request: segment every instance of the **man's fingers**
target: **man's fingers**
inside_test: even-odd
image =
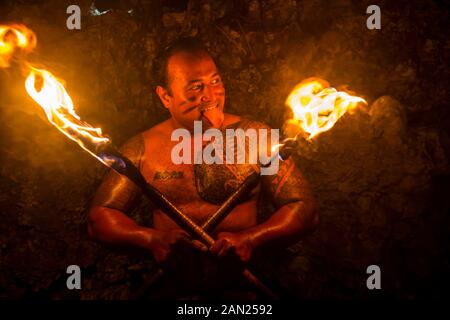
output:
[[[217,255],[218,257],[222,257],[226,255],[225,254],[229,251],[230,247],[230,243],[228,241],[224,240],[222,241],[224,242],[221,248],[218,252]]]
[[[201,242],[197,240],[192,240],[191,243],[193,247],[203,252],[207,252],[208,251],[208,247],[204,244]]]
[[[227,238],[228,233],[223,232],[218,235],[218,238],[215,243],[210,250],[211,252],[219,257],[221,257],[225,256],[232,246],[230,242]]]
[[[225,241],[222,239],[218,239],[220,240],[215,241],[215,243],[211,246],[210,251],[212,254],[216,254],[221,250],[223,246]]]
[[[173,239],[174,243],[183,243],[187,244],[191,242],[191,238],[189,234],[186,232],[182,230],[178,230],[175,232],[175,236]]]
[[[178,230],[177,232],[179,236],[186,239],[190,239],[191,237],[186,231],[182,230]]]

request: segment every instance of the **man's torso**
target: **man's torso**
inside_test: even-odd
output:
[[[199,192],[197,183],[195,170],[197,169],[197,180],[200,171],[202,170],[201,165],[189,164],[174,164],[171,158],[172,149],[179,141],[171,141],[172,127],[169,120],[154,127],[143,133],[145,148],[140,167],[142,173],[148,182],[155,187],[171,201],[184,213],[200,225],[219,208],[219,203],[214,203],[205,199],[223,196],[224,192],[237,187],[249,173],[249,167],[236,165],[232,167],[227,165],[214,165],[215,175],[205,177],[213,187],[203,192],[203,199]],[[224,231],[235,232],[254,226],[257,220],[256,191],[245,200],[239,203],[217,228],[216,232]],[[161,211],[157,209],[153,213],[154,228],[164,230],[178,228],[176,224]],[[236,116],[226,115],[224,126],[230,125],[241,120]]]

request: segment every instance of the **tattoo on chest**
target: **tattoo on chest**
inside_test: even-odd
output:
[[[153,180],[165,180],[176,179],[180,179],[184,178],[184,173],[181,171],[156,171],[154,175]]]
[[[238,188],[248,175],[249,175],[254,171],[251,165],[235,165],[213,164],[205,165],[207,164],[195,164],[194,166],[195,182],[198,193],[203,200],[215,204],[221,204]],[[249,193],[247,197],[252,196]]]

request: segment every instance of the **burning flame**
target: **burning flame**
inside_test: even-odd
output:
[[[305,132],[309,134],[308,139],[309,140],[321,133],[332,128],[339,118],[343,116],[347,111],[351,112],[357,107],[358,103],[367,103],[364,99],[349,94],[345,92],[339,91],[329,86],[327,82],[318,78],[310,78],[301,82],[292,90],[287,99],[286,103],[292,110],[294,114],[294,119],[292,121],[299,125]]]
[[[44,110],[49,121],[60,131],[68,137],[76,142],[84,149],[103,162],[91,149],[111,142],[107,137],[102,136],[101,128],[94,128],[87,123],[81,120],[79,116],[75,113],[72,100],[59,80],[49,72],[45,70],[35,68],[30,66],[30,73],[25,82],[25,86],[28,93]]]
[[[26,79],[25,86],[27,92],[44,110],[49,121],[62,133],[72,140],[77,142],[82,148],[107,165],[111,165],[95,154],[98,148],[110,142],[108,138],[103,136],[100,128],[95,128],[80,119],[80,118],[75,112],[72,100],[61,82],[47,70],[36,68],[25,62],[25,67],[29,70],[29,74]],[[28,52],[32,50],[36,44],[36,36],[31,30],[22,25],[14,24],[12,25],[0,25],[0,67],[8,67],[11,58],[18,47]]]
[[[16,48],[20,48],[28,52],[32,50],[36,45],[36,37],[34,33],[29,29],[23,25],[15,24],[11,25],[0,25],[0,67],[9,67],[9,62]]]

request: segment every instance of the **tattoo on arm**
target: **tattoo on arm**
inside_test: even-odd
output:
[[[127,178],[119,174],[112,170],[111,169],[103,181],[96,194],[92,203],[92,206],[102,206],[118,210],[128,214],[136,207],[141,195],[141,189]],[[142,135],[137,135],[129,140],[120,148],[120,152],[125,156],[139,169],[141,169],[141,162],[145,147]]]
[[[309,186],[299,170],[297,168],[291,157],[288,160],[281,162],[279,170],[277,174],[270,176],[263,176],[262,182],[263,186],[270,195],[274,204],[277,209],[289,203],[300,201],[307,201],[312,200],[312,196],[309,190]]]

